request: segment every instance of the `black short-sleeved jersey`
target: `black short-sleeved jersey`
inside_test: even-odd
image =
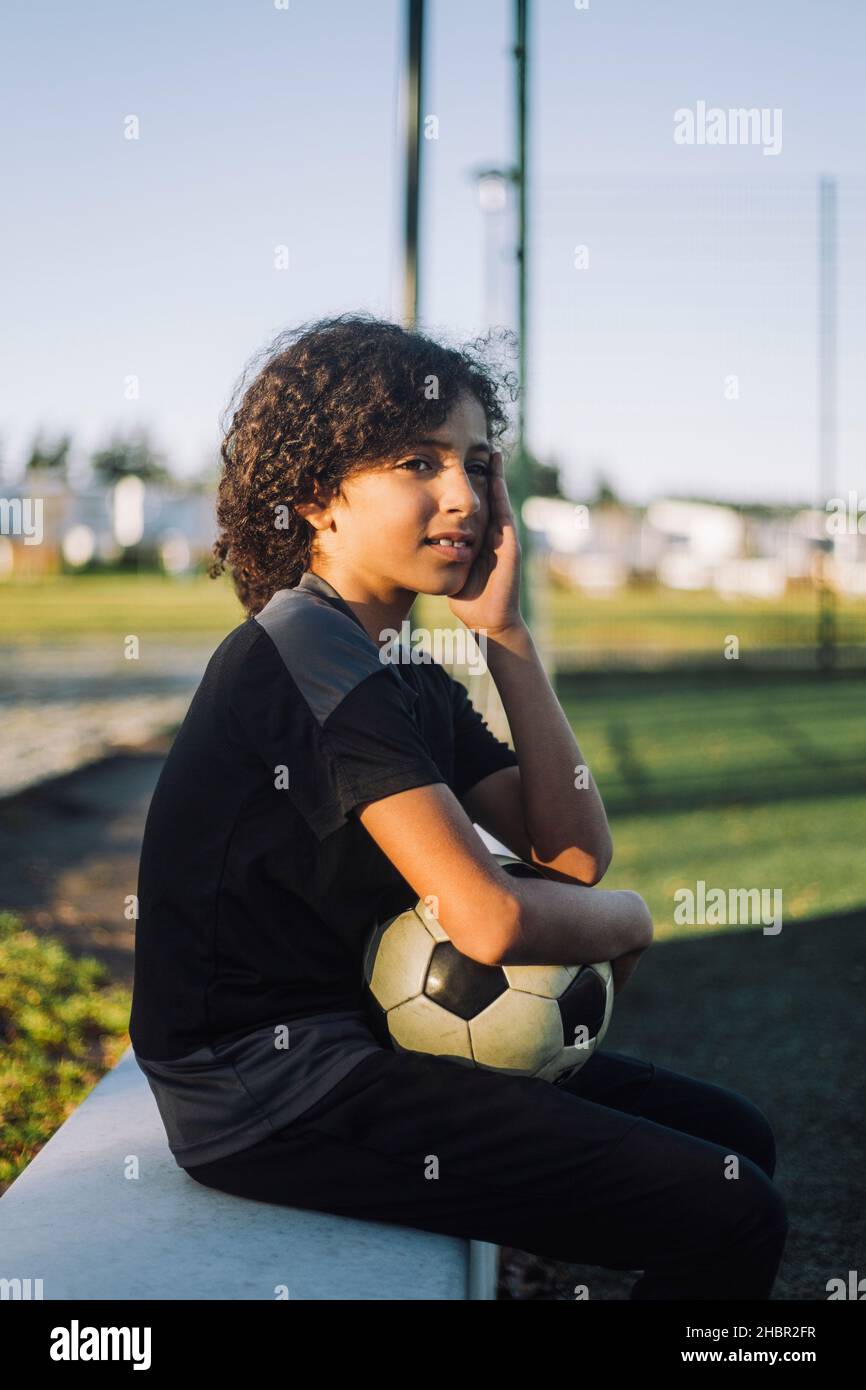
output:
[[[131,1037],[134,1053],[151,1086],[179,1167],[218,1159],[257,1142],[302,1114],[378,1045],[366,1024],[361,999],[363,945],[372,922],[410,906],[417,896],[352,813],[359,804],[411,788],[443,781],[459,797],[491,772],[518,764],[515,752],[493,735],[459,684],[437,662],[386,662],[349,605],[326,580],[308,570],[296,588],[278,591],[262,611],[233,630],[214,652],[162,769],[148,812],[140,861]]]

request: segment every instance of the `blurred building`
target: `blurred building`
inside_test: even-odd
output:
[[[594,594],[611,594],[634,582],[657,583],[674,590],[714,590],[724,597],[780,598],[791,588],[815,583],[817,559],[823,549],[827,555],[826,576],[840,594],[866,597],[866,534],[860,531],[858,516],[831,531],[826,513],[817,509],[751,508],[672,498],[659,498],[644,508],[609,499],[590,505],[558,497],[532,496],[524,504],[524,517],[537,553],[552,579]],[[119,562],[125,553],[171,573],[182,573],[208,560],[217,531],[214,492],[194,485],[143,483],[132,474],[113,486],[98,485],[76,490],[47,473],[30,476],[16,487],[7,485],[0,503],[0,578],[31,577]],[[40,503],[40,539],[24,535],[19,522]]]
[[[102,564],[115,564],[125,552],[133,551],[144,563],[157,565],[170,573],[181,573],[209,558],[216,533],[215,496],[200,489],[144,483],[132,475],[114,486],[95,486],[74,490],[60,480],[47,476],[31,477],[16,486],[6,486],[3,532],[0,536],[0,578],[33,577]],[[18,517],[36,503],[41,503],[41,537],[36,544],[15,524]]]
[[[707,502],[662,497],[643,508],[608,500],[592,507],[560,498],[531,497],[525,504],[523,516],[551,576],[588,592],[613,593],[633,581],[651,581],[676,590],[714,590],[724,597],[780,598],[792,587],[814,584],[818,554],[828,552],[827,578],[840,593],[856,596],[866,595],[866,534],[860,534],[855,516],[853,524],[835,534],[829,532],[827,514],[819,510],[783,508],[744,508]]]

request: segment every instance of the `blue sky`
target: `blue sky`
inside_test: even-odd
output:
[[[532,45],[529,441],[542,456],[555,455],[576,495],[602,470],[635,501],[670,491],[787,500],[817,498],[817,307],[816,182],[822,172],[839,179],[839,492],[863,484],[866,441],[866,182],[864,178],[866,7],[845,0],[735,0],[723,6],[606,0],[533,0]],[[359,308],[398,317],[400,180],[396,126],[404,6],[394,0],[291,0],[287,11],[266,0],[57,3],[7,4],[2,21],[3,313],[0,450],[11,473],[37,428],[71,431],[80,450],[143,423],[180,472],[196,470],[218,446],[220,414],[246,361],[282,328],[310,318]],[[486,330],[491,313],[510,322],[509,226],[499,227],[498,301],[485,293],[485,229],[471,172],[512,158],[511,0],[429,0],[425,111],[439,117],[439,139],[424,142],[422,318],[425,326],[459,340]],[[673,138],[675,110],[708,106],[781,109],[781,152],[767,156],[760,145],[677,145]],[[289,270],[274,270],[273,247],[289,246]],[[140,400],[123,399],[127,374],[140,378]],[[128,114],[140,118],[140,139],[122,138]],[[576,245],[589,246],[589,268],[574,269]],[[737,377],[739,399],[724,398],[729,377]]]

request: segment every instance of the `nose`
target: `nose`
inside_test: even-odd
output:
[[[476,480],[466,472],[464,467],[459,464],[454,464],[443,471],[443,479],[440,496],[440,509],[447,512],[456,511],[467,517],[481,510],[482,500],[476,487]],[[479,479],[482,484],[485,480]]]

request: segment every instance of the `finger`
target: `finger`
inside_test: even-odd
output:
[[[498,451],[491,455],[491,487],[490,491],[491,505],[491,512],[495,522],[501,528],[510,524],[516,524],[508,493],[504,469],[503,454]]]

